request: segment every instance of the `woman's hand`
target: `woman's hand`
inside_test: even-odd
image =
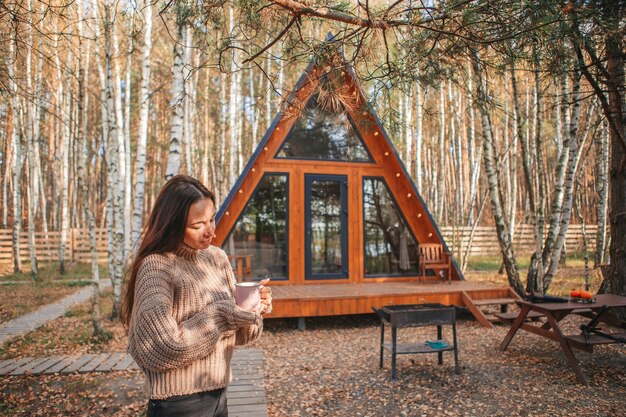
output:
[[[261,300],[259,310],[258,310],[261,315],[271,313],[272,309],[272,291],[270,287],[265,286],[270,279],[271,278],[266,278],[259,282],[260,288],[260,294]]]

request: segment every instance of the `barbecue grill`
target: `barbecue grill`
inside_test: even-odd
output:
[[[391,352],[391,373],[392,379],[396,380],[396,355],[404,354],[438,353],[438,365],[443,365],[443,351],[454,351],[455,367],[455,373],[459,373],[455,310],[454,306],[445,306],[441,304],[424,304],[390,305],[381,308],[371,307],[381,321],[380,354],[379,368],[383,368],[383,354],[385,349]],[[437,340],[415,343],[397,344],[397,329],[411,327],[423,327],[426,326],[437,326]],[[453,340],[452,345],[442,339],[442,325],[452,325]],[[385,343],[385,326],[391,327],[391,343]]]

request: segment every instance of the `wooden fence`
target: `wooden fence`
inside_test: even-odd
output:
[[[495,226],[481,226],[476,228],[470,252],[471,255],[490,255],[499,254],[500,250],[496,232]],[[469,243],[471,231],[471,227],[464,227],[444,226],[439,229],[444,237],[449,248],[455,256],[464,251]],[[515,253],[528,253],[534,251],[534,242],[533,229],[532,225],[524,224],[516,227],[513,238],[514,246]],[[567,252],[572,253],[580,253],[583,249],[583,239],[582,226],[578,224],[569,225],[565,240],[565,247]],[[595,246],[597,229],[597,225],[586,225],[585,229],[587,240],[588,250],[594,250]],[[547,236],[547,229],[544,236]]]
[[[91,254],[89,242],[88,230],[69,229],[66,245],[65,257],[67,261],[84,263],[91,262]],[[49,231],[46,238],[44,232],[35,232],[35,241],[36,253],[38,262],[51,262],[58,261],[59,255],[61,235],[61,231]],[[13,237],[11,229],[0,229],[0,275],[4,275],[12,271],[14,262],[13,253]],[[96,239],[98,254],[99,263],[106,263],[108,255],[107,242],[107,233],[105,228],[100,229],[96,229]],[[30,258],[28,236],[28,232],[22,232],[20,235],[20,256],[25,270],[30,270]]]
[[[91,256],[87,230],[69,229],[66,251],[66,260],[74,262],[90,262]],[[476,228],[470,252],[471,255],[494,255],[499,254],[499,246],[494,226],[482,226]],[[42,232],[35,232],[37,259],[41,262],[57,261],[59,256],[60,238],[60,231],[49,231],[47,240]],[[445,226],[440,229],[451,251],[457,256],[468,247],[471,227],[463,227]],[[11,272],[13,267],[12,230],[8,229],[0,229],[0,276]],[[532,226],[524,224],[517,227],[514,236],[514,246],[516,253],[527,253],[533,250],[533,237]],[[582,251],[583,242],[581,225],[570,225],[566,237],[566,248],[569,253],[577,253]],[[106,263],[107,259],[107,238],[106,229],[96,229],[96,236],[99,262]],[[20,238],[20,255],[26,271],[29,267],[29,256],[28,233],[22,232]],[[587,225],[586,230],[589,251],[594,249],[597,229],[597,225]]]

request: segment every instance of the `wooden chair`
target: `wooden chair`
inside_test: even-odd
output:
[[[232,265],[234,260],[234,266],[233,271],[236,277],[239,282],[245,281],[245,276],[247,276],[249,281],[251,278],[251,269],[252,259],[253,255],[229,255],[229,259]]]
[[[426,276],[426,270],[433,270],[437,275],[441,272],[445,272],[445,277],[441,277],[443,279],[447,278],[449,284],[451,284],[451,260],[450,253],[446,252],[441,244],[432,244],[419,244],[418,248],[419,264],[420,276]]]

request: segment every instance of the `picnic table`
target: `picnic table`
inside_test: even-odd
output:
[[[583,373],[571,348],[575,348],[590,352],[594,351],[592,346],[602,344],[623,343],[626,338],[626,333],[605,333],[596,328],[596,324],[603,320],[603,315],[608,309],[622,307],[626,307],[626,297],[608,294],[596,295],[595,301],[588,303],[581,303],[572,301],[564,302],[533,302],[521,300],[516,300],[516,304],[520,307],[520,313],[512,323],[509,331],[500,345],[500,350],[505,351],[515,335],[521,329],[547,338],[558,342],[565,355],[567,361],[574,371],[579,382],[586,385],[588,384],[587,378]],[[576,335],[564,335],[559,326],[559,322],[571,314],[581,314],[591,318],[589,324],[581,326],[581,333]],[[546,322],[528,322],[528,317],[538,315],[545,316]]]

